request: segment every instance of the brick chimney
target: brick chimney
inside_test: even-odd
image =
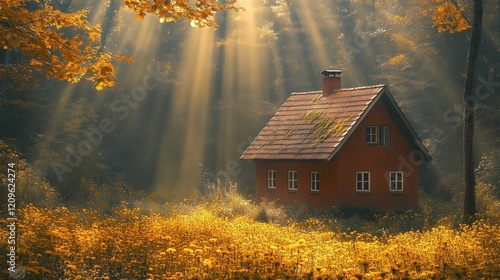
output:
[[[320,73],[324,75],[323,79],[323,83],[322,96],[326,97],[337,90],[341,88],[341,78],[340,76],[342,72],[341,70],[324,70],[324,71]]]

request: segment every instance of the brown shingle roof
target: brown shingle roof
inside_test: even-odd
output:
[[[322,97],[322,91],[293,93],[276,113],[262,130],[243,154],[240,159],[294,159],[309,160],[313,159],[324,160],[330,159],[343,144],[374,103],[385,92],[388,96],[397,113],[402,119],[409,132],[413,137],[418,138],[388,91],[384,85],[377,85],[373,86],[340,89],[326,97]]]

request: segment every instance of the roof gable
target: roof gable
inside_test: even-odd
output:
[[[402,126],[405,134],[408,138],[424,155],[428,159],[430,158],[418,137],[392,97],[385,85],[376,85],[374,86],[338,89],[327,97],[323,97],[321,91],[293,93],[276,113],[262,130],[243,154],[240,159],[257,159],[280,160],[284,159],[311,160],[330,160],[340,149],[377,101],[382,97],[393,118],[399,119],[398,125]]]

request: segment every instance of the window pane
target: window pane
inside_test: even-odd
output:
[[[268,188],[275,188],[276,186],[276,171],[274,170],[268,170]]]
[[[313,171],[311,173],[311,190],[316,191],[320,190],[319,189],[319,172]]]
[[[390,190],[393,191],[402,191],[403,189],[403,172],[390,172]]]
[[[288,171],[289,176],[288,183],[288,188],[292,190],[296,190],[298,185],[297,178],[297,171]]]
[[[380,145],[383,146],[389,146],[390,144],[390,126],[381,126],[380,129]]]
[[[376,143],[377,141],[377,127],[375,126],[367,126],[365,129],[365,135],[366,135],[365,139],[366,143]]]
[[[356,187],[357,191],[369,191],[370,189],[370,173],[368,172],[357,172],[356,177]]]
[[[388,126],[386,126],[385,141],[385,145],[388,146],[390,145],[390,127]]]

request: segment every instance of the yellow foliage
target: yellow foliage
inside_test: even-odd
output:
[[[16,81],[9,84],[9,89],[20,90],[27,85],[36,85],[35,74],[44,75],[48,80],[53,78],[75,83],[83,79],[90,80],[98,91],[108,87],[114,86],[115,74],[112,62],[117,61],[133,62],[131,58],[123,56],[113,56],[101,50],[101,28],[97,25],[91,25],[87,19],[88,11],[82,10],[72,13],[65,13],[55,9],[50,5],[50,1],[44,1],[43,5],[39,1],[17,0],[3,0],[0,9],[0,47],[7,51],[20,52],[29,59],[29,63],[19,64],[0,64],[0,80]],[[236,0],[229,0],[222,4],[215,0],[198,0],[194,5],[188,5],[187,1],[170,1],[124,0],[125,4],[137,14],[137,20],[143,19],[146,14],[156,14],[160,20],[169,22],[179,19],[186,19],[198,27],[209,26],[217,26],[214,17],[216,12],[226,10],[240,10],[234,6]],[[35,10],[26,8],[28,2],[37,6]],[[77,34],[71,36],[67,34]]]
[[[11,1],[3,1],[0,11],[0,44],[5,50],[12,51],[20,50],[23,56],[30,58],[29,64],[9,65],[0,65],[3,74],[0,78],[19,82],[8,85],[15,90],[22,81],[32,79],[35,73],[43,73],[47,79],[54,78],[74,83],[79,81],[84,77],[93,82],[95,86],[112,86],[114,78],[114,68],[109,71],[101,71],[117,59],[99,51],[101,35],[100,27],[91,25],[87,19],[87,11],[83,10],[72,13],[65,13],[55,9],[47,3],[29,11],[26,7],[27,0]],[[72,30],[73,36],[67,35],[66,30]],[[127,61],[129,59],[119,59]]]
[[[162,1],[130,0],[124,0],[125,5],[136,13],[136,19],[141,20],[148,14],[156,14],[161,22],[169,22],[181,19],[185,19],[191,22],[191,25],[195,27],[215,27],[217,24],[214,19],[215,13],[226,10],[237,11],[241,9],[235,7],[236,0],[221,1],[213,0],[199,0],[194,4],[190,4],[186,1]],[[224,1],[224,4],[219,3]]]
[[[399,34],[393,34],[391,37],[391,41],[392,41],[400,48],[405,49],[410,51],[414,51],[417,47],[415,42]]]
[[[30,205],[19,210],[19,220],[20,246],[16,252],[29,278],[105,279],[110,277],[109,272],[114,272],[113,278],[152,279],[349,279],[428,279],[433,278],[494,279],[500,277],[498,262],[500,258],[500,226],[480,221],[470,226],[464,226],[459,229],[439,226],[423,231],[413,231],[380,237],[355,232],[347,233],[334,233],[316,219],[308,219],[306,228],[294,225],[284,226],[256,222],[248,217],[242,216],[229,219],[215,215],[205,207],[193,207],[188,214],[174,211],[167,216],[153,214],[143,215],[139,209],[123,209],[110,216],[101,216],[91,209],[81,210],[72,210],[62,207],[51,210],[38,208]],[[1,226],[0,233],[3,237],[8,235],[7,226]],[[8,246],[3,238],[1,246]]]
[[[432,16],[433,23],[433,27],[437,28],[438,32],[447,32],[451,33],[460,32],[466,30],[471,27],[466,20],[462,15],[463,10],[463,6],[456,6],[449,2],[444,2],[436,7]],[[435,1],[440,3],[443,1]]]
[[[406,58],[404,54],[399,54],[395,56],[388,60],[388,63],[393,66],[399,65],[400,64],[405,61]]]

